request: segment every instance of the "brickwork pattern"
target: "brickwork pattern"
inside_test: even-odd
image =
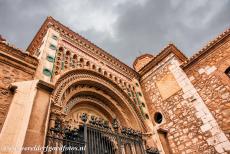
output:
[[[8,88],[10,84],[14,82],[21,81],[29,80],[33,78],[32,75],[22,71],[12,66],[2,63],[0,63],[0,129],[1,129],[5,119],[8,112],[8,111],[11,101],[13,95],[12,94]]]

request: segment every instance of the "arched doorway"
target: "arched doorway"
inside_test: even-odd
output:
[[[56,88],[52,95],[51,102],[52,100],[51,108],[49,128],[47,135],[47,145],[53,146],[54,145],[59,147],[69,145],[75,147],[85,147],[84,151],[70,151],[77,153],[83,152],[88,154],[100,154],[107,153],[111,154],[116,153],[125,153],[129,154],[136,153],[134,149],[138,149],[140,154],[144,152],[141,135],[141,132],[145,132],[145,126],[142,117],[134,103],[129,97],[121,88],[108,78],[90,70],[79,69],[65,73],[56,83]],[[58,144],[54,141],[58,139]]]

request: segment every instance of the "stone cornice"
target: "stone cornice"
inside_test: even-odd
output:
[[[42,40],[46,33],[49,27],[51,27],[57,31],[61,33],[61,35],[65,36],[74,41],[74,43],[80,46],[85,48],[92,54],[98,56],[99,59],[102,59],[107,62],[120,71],[127,75],[132,76],[136,78],[139,78],[139,76],[137,72],[130,67],[123,63],[119,60],[108,53],[102,49],[83,37],[77,33],[74,32],[70,29],[62,24],[51,17],[48,17],[41,27],[36,35],[30,44],[27,49],[29,51],[32,56],[36,50],[40,47]]]
[[[164,48],[158,55],[157,54],[153,60],[152,60],[137,72],[142,76],[145,74],[154,67],[161,61],[165,58],[171,53],[173,53],[177,58],[183,62],[184,62],[188,59],[187,58],[174,44],[170,44]]]
[[[46,90],[48,93],[52,93],[55,87],[55,86],[46,82],[42,80],[39,80],[38,84],[37,85],[38,88]]]
[[[9,45],[8,43],[4,42],[0,42],[0,61],[8,65],[10,65],[21,70],[33,75],[36,70],[38,64],[38,60],[34,57],[31,56],[26,53],[25,53],[20,50]]]
[[[212,51],[213,51],[213,49],[225,41],[230,35],[230,28],[228,29],[222,33],[212,41],[211,40],[208,44],[195,54],[187,61],[181,66],[183,69],[187,69],[194,64],[195,64],[207,55]]]

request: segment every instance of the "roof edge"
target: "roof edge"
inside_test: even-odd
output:
[[[134,69],[122,62],[118,59],[107,52],[93,43],[88,40],[79,34],[73,31],[69,28],[62,24],[58,21],[53,18],[54,17],[48,16],[42,25],[39,30],[36,34],[32,41],[29,45],[27,49],[30,53],[31,54],[33,54],[35,48],[37,48],[41,42],[42,37],[39,36],[44,35],[45,35],[49,27],[54,26],[54,27],[56,26],[67,33],[68,37],[77,38],[81,39],[84,42],[88,45],[90,45],[97,50],[98,50],[104,54],[108,57],[109,57],[115,60],[121,67],[123,64],[123,68],[124,67],[132,73],[135,77],[139,78],[139,75]]]
[[[148,72],[151,68],[155,66],[162,60],[167,57],[170,53],[174,53],[182,62],[186,62],[188,58],[172,43],[168,44],[165,48],[164,47],[158,55],[156,55],[154,59],[153,59],[147,64],[142,68],[139,71],[140,75],[142,76]]]
[[[220,43],[228,37],[230,36],[230,28],[229,28],[219,35],[213,40],[207,43],[207,45],[206,45],[200,50],[196,53],[187,61],[181,66],[184,70],[185,69],[190,68],[188,67],[194,64],[201,58],[212,51],[212,49],[219,45]]]

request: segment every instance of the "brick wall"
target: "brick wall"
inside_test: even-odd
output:
[[[1,62],[0,63],[0,128],[1,130],[4,121],[6,117],[11,100],[13,95],[12,94],[8,88],[11,83],[21,81],[30,80],[34,77],[32,75],[21,70],[13,67],[13,66],[8,65]]]
[[[10,84],[14,82],[29,80],[33,79],[33,78],[36,68],[38,61],[34,58],[23,52],[13,47],[9,44],[6,42],[1,42],[0,40],[0,131],[2,127],[8,111],[13,94],[9,89]]]

